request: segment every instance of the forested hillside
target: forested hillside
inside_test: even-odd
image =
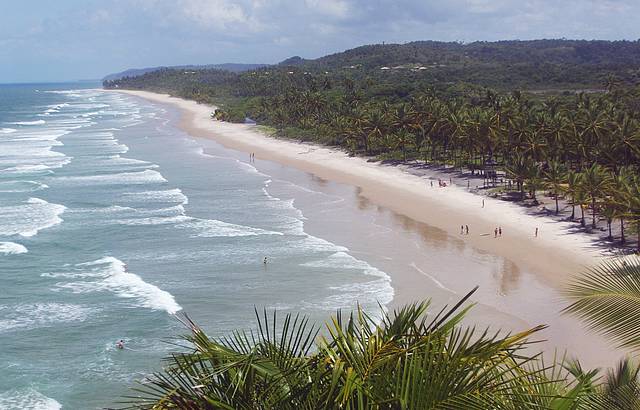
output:
[[[266,66],[266,64],[245,64],[226,63],[222,64],[198,65],[175,66],[167,67],[151,67],[135,69],[130,69],[117,73],[110,74],[104,77],[102,81],[113,81],[128,77],[136,77],[148,73],[164,69],[187,70],[224,70],[234,72],[240,72],[252,70]]]
[[[332,74],[355,78],[368,77],[375,80],[398,83],[418,81],[421,85],[448,83],[466,83],[503,90],[522,89],[530,90],[588,88],[601,88],[609,75],[613,74],[622,81],[633,82],[640,80],[640,42],[620,41],[535,40],[531,41],[476,42],[467,44],[424,41],[404,44],[368,45],[312,60],[293,57],[264,70],[299,70],[318,73],[328,71]],[[132,86],[142,86],[165,80],[152,75],[126,84]],[[175,68],[176,72],[182,72],[184,81],[189,83],[189,70]],[[211,71],[222,67],[216,67],[197,71]]]

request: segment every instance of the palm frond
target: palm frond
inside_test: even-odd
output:
[[[564,291],[564,295],[573,302],[563,311],[577,316],[586,322],[589,327],[611,338],[619,347],[635,349],[640,349],[640,258],[633,256],[606,261],[571,282]]]

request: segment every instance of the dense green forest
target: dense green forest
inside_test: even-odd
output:
[[[520,200],[536,201],[540,191],[545,191],[555,199],[557,214],[559,198],[564,198],[573,208],[571,219],[578,217],[582,226],[594,228],[599,220],[605,221],[609,230],[609,240],[613,240],[612,223],[619,221],[619,243],[627,242],[626,229],[628,224],[637,233],[640,246],[640,42],[541,40],[465,44],[429,42],[418,42],[401,45],[370,45],[313,60],[292,58],[280,64],[242,73],[213,70],[187,70],[164,69],[136,77],[104,82],[107,88],[142,89],[163,92],[219,106],[215,114],[219,120],[242,122],[248,117],[276,129],[277,135],[342,147],[352,153],[398,161],[416,160],[484,173],[488,179],[507,181]]]

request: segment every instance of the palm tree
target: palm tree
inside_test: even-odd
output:
[[[612,182],[610,174],[599,165],[594,163],[591,167],[587,168],[582,174],[581,185],[582,189],[589,199],[591,203],[592,211],[592,228],[596,229],[596,216],[597,208],[596,204],[599,199],[605,196]]]
[[[640,176],[635,175],[627,185],[627,190],[625,194],[627,198],[628,209],[626,214],[630,219],[637,233],[637,252],[640,253]]]
[[[571,389],[562,387],[559,381],[548,377],[549,367],[536,365],[536,356],[530,356],[523,350],[529,343],[526,339],[542,327],[507,336],[461,328],[460,322],[470,307],[461,308],[473,290],[451,309],[442,309],[439,314],[424,316],[430,304],[426,302],[407,306],[391,314],[384,314],[380,323],[359,309],[347,318],[339,313],[327,325],[326,334],[313,343],[318,331],[302,317],[287,315],[281,327],[276,327],[277,317],[269,320],[266,313],[258,314],[258,330],[250,334],[237,332],[230,337],[217,340],[210,338],[189,319],[183,320],[192,332],[186,339],[192,347],[189,352],[172,355],[163,371],[156,374],[137,389],[137,395],[128,398],[132,409],[307,409],[330,408],[355,409],[513,409],[534,408],[571,409],[571,403],[584,398],[589,383],[580,382]]]
[[[599,212],[605,219],[607,223],[608,234],[607,238],[609,241],[613,240],[612,229],[612,225],[614,218],[618,217],[618,212],[614,202],[610,201],[603,201],[599,207]]]
[[[625,168],[621,168],[619,174],[614,177],[611,189],[611,198],[616,212],[615,212],[620,221],[620,234],[621,238],[620,240],[621,244],[625,244],[626,239],[625,236],[625,221],[626,213],[630,207],[632,199],[628,196],[628,186],[631,182],[633,178],[633,173],[626,166]]]
[[[562,191],[564,182],[565,182],[566,172],[562,164],[555,160],[548,163],[548,167],[544,174],[546,181],[546,186],[552,193],[555,200],[555,210],[556,216],[559,212],[559,197]]]
[[[372,146],[377,143],[379,144],[386,137],[388,125],[385,112],[379,108],[375,108],[365,114],[363,125],[363,141],[365,152],[366,154],[370,153]]]
[[[577,198],[580,191],[580,187],[581,175],[578,173],[571,170],[567,172],[566,179],[567,185],[563,187],[563,191],[570,196],[572,207],[571,221],[575,219],[575,207],[578,203]]]
[[[585,191],[582,186],[582,182],[581,182],[575,194],[574,198],[575,202],[579,207],[581,212],[580,219],[580,223],[582,227],[586,226],[585,214],[585,210],[588,206],[588,197]]]
[[[535,165],[537,164],[530,163],[527,178],[526,176],[525,184],[533,200],[534,204],[538,204],[536,193],[538,190],[544,188],[545,184],[543,178],[543,174],[539,166]]]
[[[529,159],[521,155],[516,154],[506,168],[507,175],[513,180],[515,181],[517,186],[520,191],[520,199],[524,201],[524,184],[529,175],[530,175],[533,164]]]
[[[407,158],[406,151],[407,142],[408,143],[413,135],[410,131],[414,125],[413,120],[415,114],[412,108],[407,104],[402,104],[391,112],[390,125],[392,129],[392,134],[396,137],[397,143],[401,149],[404,162]]]

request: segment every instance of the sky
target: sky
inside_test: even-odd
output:
[[[380,43],[401,43],[418,40],[462,41],[552,38],[626,40],[640,40],[640,0],[19,0],[0,0],[0,83],[98,79],[108,74],[130,68],[189,64],[246,63],[275,63],[295,55],[314,58],[362,45]]]

